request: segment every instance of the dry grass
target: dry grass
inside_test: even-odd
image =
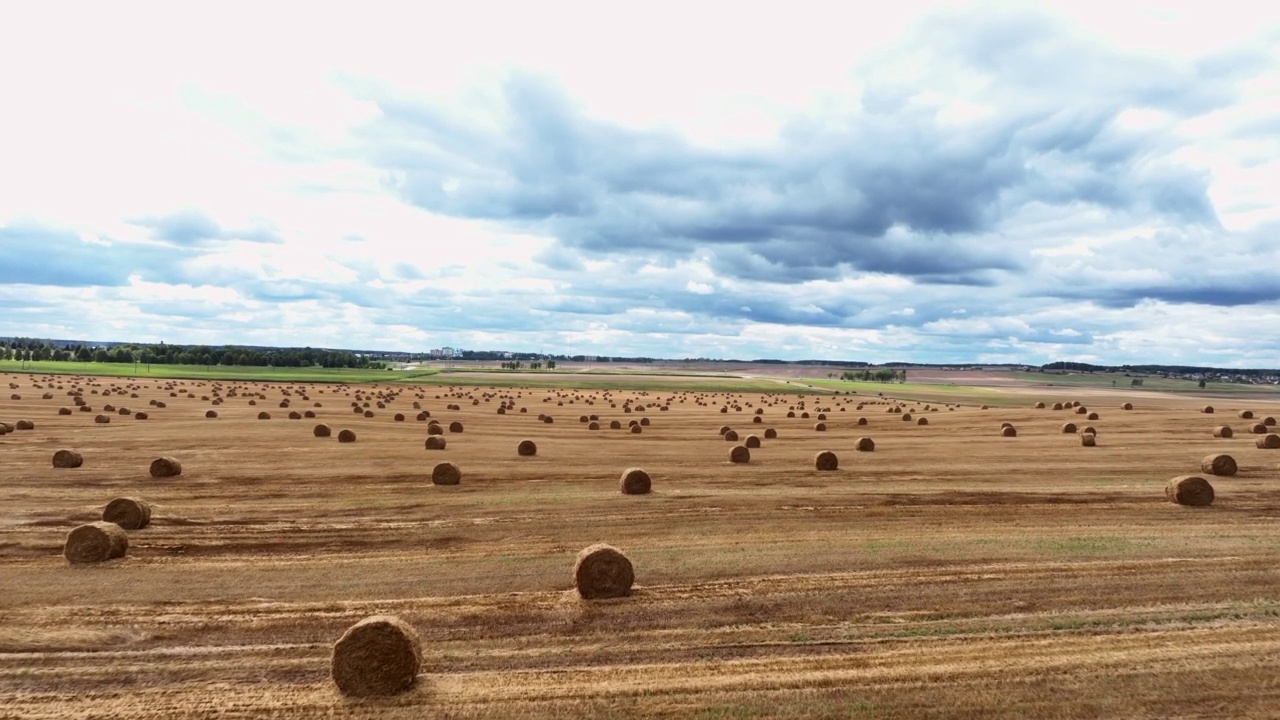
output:
[[[350,427],[361,436],[356,445],[317,441],[304,423],[258,422],[247,390],[221,404],[217,423],[204,419],[210,386],[141,383],[134,405],[163,399],[148,423],[93,424],[93,414],[58,415],[66,390],[45,401],[28,376],[0,377],[21,384],[21,401],[0,400],[0,418],[31,418],[37,429],[0,437],[8,498],[0,527],[0,706],[5,717],[412,717],[671,718],[1271,716],[1280,704],[1280,602],[1275,599],[1280,452],[1255,449],[1252,437],[1213,439],[1214,417],[1198,412],[1205,400],[1150,395],[1132,412],[1106,412],[1096,424],[1107,440],[1094,449],[1061,432],[1062,414],[1031,407],[1066,395],[1027,396],[1000,414],[1019,429],[1016,441],[995,436],[991,415],[971,406],[932,414],[924,429],[869,404],[864,427],[847,398],[806,398],[810,414],[823,405],[829,431],[812,433],[812,420],[784,417],[800,396],[738,395],[741,411],[718,412],[731,398],[620,391],[510,390],[423,388],[293,386],[293,405],[309,393],[321,421]],[[369,705],[343,700],[328,675],[332,643],[363,616],[390,613],[410,622],[424,640],[424,674],[409,693]],[[151,526],[130,533],[127,557],[88,567],[70,567],[60,555],[67,530],[99,518],[104,498],[141,495],[152,504]],[[577,551],[598,541],[625,548],[637,574],[631,597],[590,603],[577,598],[571,572]],[[1240,466],[1207,509],[1167,502],[1164,483],[1216,452],[1230,452]],[[780,432],[741,465],[728,465],[718,426],[747,424],[757,406]],[[426,422],[395,422],[416,401],[444,423],[466,423],[442,451],[425,452]],[[641,435],[606,429],[628,398],[653,421]],[[663,481],[645,496],[618,492],[620,472],[639,465]],[[351,411],[355,390],[398,392],[373,419]],[[183,459],[180,480],[149,479],[145,462],[160,455]],[[432,486],[431,467],[445,459],[467,469],[465,484]],[[76,447],[92,472],[53,469],[49,457],[61,447]],[[535,420],[542,410],[565,417],[599,414],[602,430]],[[827,448],[842,456],[840,470],[818,473],[813,457]],[[513,395],[515,409],[500,416],[487,392]],[[536,435],[538,455],[522,458],[511,448]],[[259,385],[263,406],[280,402],[283,389]],[[852,452],[857,436],[875,436],[874,453]],[[1094,393],[1088,405],[1116,408],[1121,398]],[[1252,398],[1248,406],[1262,416],[1280,408]],[[1242,409],[1214,399],[1227,418]],[[90,406],[120,401],[88,393]]]

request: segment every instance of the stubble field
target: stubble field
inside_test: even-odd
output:
[[[1248,427],[1280,412],[1275,401],[1217,400],[1210,416],[1193,397],[1036,391],[1016,408],[902,404],[913,420],[888,412],[892,400],[858,395],[702,392],[675,384],[668,390],[309,385],[0,375],[0,422],[30,419],[36,428],[0,435],[0,718],[366,717],[411,718],[1277,717],[1280,709],[1280,450],[1257,449]],[[329,679],[330,648],[347,627],[371,614],[396,614],[416,628],[424,643],[424,668],[412,690],[387,699],[347,700]],[[126,495],[152,503],[152,526],[131,532],[125,559],[73,567],[60,554],[69,529],[99,519],[106,502]],[[627,598],[585,602],[573,590],[571,568],[577,551],[599,541],[624,551],[635,566],[636,586]],[[1241,467],[1236,477],[1209,477],[1218,495],[1210,508],[1186,508],[1165,500],[1164,485],[1213,452],[1229,452]],[[745,436],[777,430],[744,464],[731,464],[722,424]],[[427,427],[414,403],[445,425],[462,422],[443,450],[425,450]],[[633,465],[654,477],[651,495],[622,495],[618,476]],[[461,485],[433,486],[431,468],[445,459],[462,468]],[[181,460],[182,476],[152,479],[147,464],[160,455]],[[54,469],[49,458],[64,447],[84,455],[82,468]],[[1096,448],[1059,429],[1066,421],[1097,428]],[[1083,400],[1099,419],[1031,404]],[[316,423],[356,432],[354,444],[312,435]],[[812,460],[823,449],[839,455],[839,470],[819,473]],[[370,402],[371,418],[351,411],[358,392]],[[537,442],[536,457],[516,455],[522,438]],[[92,413],[72,406],[71,388],[79,387]],[[875,439],[874,453],[853,450],[862,435]],[[1235,428],[1232,440],[1211,436],[1219,424]],[[1000,437],[1004,420],[1017,426],[1018,437]],[[598,415],[603,429],[589,430],[583,416]],[[93,422],[111,403],[110,424]],[[632,435],[628,421],[651,421]],[[286,419],[309,409],[316,419]]]

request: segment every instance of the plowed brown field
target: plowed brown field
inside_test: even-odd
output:
[[[881,397],[220,383],[224,405],[214,398],[215,382],[0,376],[0,422],[30,419],[36,428],[0,435],[0,718],[666,718],[1008,717],[1280,717],[1280,451],[1257,449],[1239,409],[1280,417],[1280,404],[1215,402],[1217,414],[1199,412],[1203,400],[1153,396],[1079,396],[1101,417],[1033,408],[902,407],[929,425],[904,422]],[[387,699],[346,700],[327,676],[332,643],[359,618],[394,613],[412,624],[423,638],[425,668],[409,693]],[[152,525],[130,533],[126,558],[91,566],[71,566],[60,555],[65,534],[123,495],[149,500]],[[623,549],[636,566],[631,597],[589,603],[572,591],[571,567],[578,550],[597,541]],[[1198,472],[1201,456],[1228,451],[1240,463],[1236,477],[1210,477],[1218,497],[1210,508],[1186,508],[1166,502],[1163,489],[1172,476]],[[729,424],[744,438],[774,427],[780,436],[751,451],[750,464],[731,464],[719,426]],[[446,450],[427,450],[415,400],[445,426],[463,422],[464,432],[445,432]],[[619,493],[619,474],[630,465],[653,475],[653,493],[635,497]],[[463,469],[460,485],[432,486],[432,465],[447,459]],[[151,478],[147,465],[162,454],[183,463],[178,478]],[[1065,422],[1098,428],[1098,447],[1082,447]],[[814,454],[826,448],[839,454],[840,470],[813,470]],[[53,469],[57,449],[78,449],[81,469]],[[149,420],[109,412],[110,424],[94,423],[106,404],[149,413]],[[539,450],[528,458],[515,453],[520,439],[534,439]],[[67,392],[78,386],[92,412],[79,412]],[[364,393],[373,418],[352,411],[358,393]],[[874,437],[871,454],[853,451],[854,439]],[[1233,425],[1235,439],[1214,439],[1215,425]],[[629,420],[650,420],[639,435],[625,431]],[[287,420],[289,411],[315,411],[317,419]],[[314,438],[312,428],[327,423],[335,437]],[[1012,422],[1018,437],[1000,437],[1000,422]],[[346,427],[358,433],[355,444],[335,436]],[[603,430],[578,421],[599,415]]]

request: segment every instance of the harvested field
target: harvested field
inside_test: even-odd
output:
[[[7,501],[0,520],[0,714],[6,718],[386,717],[527,718],[1268,717],[1280,706],[1280,609],[1275,570],[1280,561],[1280,452],[1255,448],[1256,435],[1214,439],[1212,430],[1247,406],[1260,417],[1280,414],[1280,404],[1213,398],[1217,415],[1202,414],[1205,398],[1145,395],[1131,411],[1102,411],[1097,448],[1061,431],[1065,413],[1032,407],[1072,399],[1067,387],[986,413],[975,403],[931,415],[923,427],[884,409],[920,407],[873,396],[750,392],[280,383],[0,375],[20,400],[0,399],[0,422],[33,421],[35,429],[0,436]],[[422,670],[412,688],[394,697],[349,701],[330,678],[334,642],[356,622],[373,615],[395,615],[422,638]],[[107,500],[145,497],[151,524],[128,532],[128,553],[121,559],[75,566],[61,556],[70,529],[99,520]],[[622,549],[634,566],[634,584],[626,597],[585,601],[574,588],[577,553],[599,542]],[[1228,452],[1239,465],[1235,476],[1213,478],[1215,499],[1209,507],[1177,506],[1164,495],[1170,478],[1199,472],[1203,458]],[[313,423],[257,421],[258,408],[303,397],[321,422],[359,434],[355,444],[316,439]],[[751,452],[750,463],[731,464],[718,427],[749,426],[756,410],[777,436]],[[96,424],[92,413],[59,414],[74,386],[94,408],[113,402],[148,406],[149,422]],[[395,421],[420,410],[444,424],[465,423],[442,450],[426,452],[427,423]],[[655,480],[648,494],[619,493],[619,477],[628,467],[643,467]],[[433,485],[431,470],[440,461],[465,469],[459,485]],[[160,456],[181,461],[181,476],[153,479],[147,465]],[[54,468],[49,459],[63,448],[84,456],[81,468]],[[1087,404],[1115,408],[1133,395],[1094,391]],[[814,456],[827,449],[840,457],[838,470],[817,471]],[[1002,420],[1018,427],[1016,440],[993,432]],[[875,437],[875,453],[853,450],[860,436]],[[536,456],[511,452],[525,438],[537,443]],[[385,407],[370,418],[351,410],[364,402]],[[629,433],[627,419],[648,418],[643,434]],[[826,433],[800,415],[826,413]],[[599,430],[566,420],[598,415]],[[562,417],[554,425],[536,420],[543,410]],[[217,422],[204,417],[219,398]]]

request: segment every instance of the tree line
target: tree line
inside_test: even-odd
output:
[[[844,370],[841,375],[841,380],[846,381],[883,382],[900,382],[905,383],[907,379],[907,373],[906,369],[898,370],[885,368],[876,370],[867,369],[857,370]]]
[[[36,361],[199,365],[352,368],[383,368],[385,364],[351,352],[308,348],[257,348],[230,346],[147,344],[121,344],[108,347],[73,343],[61,344],[53,341],[22,338],[0,341],[0,360]]]

